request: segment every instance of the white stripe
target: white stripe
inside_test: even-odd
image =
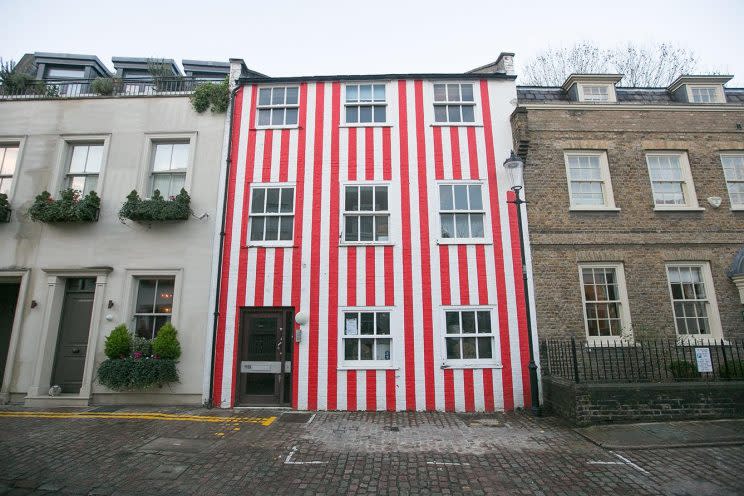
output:
[[[366,370],[356,370],[357,384],[357,409],[361,411],[367,410],[366,393]]]
[[[473,372],[474,405],[476,411],[481,412],[485,410],[485,401],[483,381],[483,369],[474,369]]]
[[[271,169],[270,170],[270,181],[275,182],[279,181],[279,175],[281,152],[281,140],[283,131],[279,130],[273,131],[272,142]]]
[[[274,260],[277,255],[277,250],[284,250],[281,248],[266,248],[265,265],[264,289],[263,302],[264,306],[273,306],[280,303],[273,301],[274,283],[281,283],[281,281],[275,281],[274,266],[275,268]]]
[[[453,169],[450,132],[448,127],[440,127],[442,142],[443,178],[446,180],[453,180]]]
[[[299,134],[298,130],[294,129],[290,130],[289,149],[289,153],[287,171],[288,171],[287,176],[288,181],[296,181],[297,167],[297,146]]]
[[[476,250],[476,245],[468,245],[466,249],[466,253],[468,272],[469,300],[471,305],[475,305],[479,304],[478,285],[478,268]]]
[[[450,279],[450,288],[452,305],[461,305],[462,303],[460,295],[459,266],[458,245],[450,245],[448,248]]]
[[[492,378],[494,393],[494,406],[496,411],[504,411],[504,392],[502,384],[503,384],[503,369],[492,369]]]
[[[383,180],[383,143],[382,136],[383,128],[373,128],[373,139],[374,161],[374,180]]]
[[[384,247],[378,247],[380,246],[374,248],[375,264],[375,302],[377,306],[385,306],[385,284],[387,275],[385,274],[384,255]]]
[[[281,306],[292,306],[291,295],[292,297],[292,275],[293,249],[288,248],[281,250],[284,258],[284,264],[281,284],[283,285]]]
[[[461,171],[463,179],[471,179],[470,168],[470,164],[468,151],[467,128],[461,127],[457,128],[459,137],[460,155]]]
[[[387,409],[386,400],[386,370],[377,370],[376,373],[376,409],[379,411],[383,411]]]

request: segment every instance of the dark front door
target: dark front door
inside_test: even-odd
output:
[[[52,375],[51,384],[62,386],[62,393],[79,393],[82,382],[95,289],[95,278],[71,278],[67,280],[59,331],[54,366]]]
[[[20,284],[16,283],[0,283],[0,384],[2,384],[6,363],[11,334],[13,325]]]
[[[290,383],[292,343],[292,310],[284,308],[251,308],[241,310],[240,333],[240,349],[238,365],[239,386],[236,399],[238,405],[282,405],[290,402]]]

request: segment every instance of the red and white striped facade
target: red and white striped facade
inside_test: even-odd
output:
[[[467,75],[461,81],[474,83],[476,125],[434,126],[433,85],[440,80],[411,78],[386,80],[387,125],[350,127],[344,124],[343,81],[312,79],[299,82],[299,126],[288,129],[256,129],[258,84],[245,84],[237,89],[232,110],[231,148],[226,209],[226,230],[220,280],[220,296],[213,379],[213,404],[228,408],[234,405],[238,353],[239,311],[241,307],[292,307],[309,315],[300,343],[295,342],[292,369],[292,408],[304,410],[391,410],[496,411],[529,405],[528,342],[515,207],[506,202],[510,193],[502,164],[513,146],[509,118],[517,98],[514,79]],[[345,307],[385,307],[391,312],[392,368],[351,370],[339,367],[341,313]],[[345,246],[341,243],[343,184],[367,181],[389,184],[391,246]],[[486,244],[439,244],[438,181],[467,180],[481,182],[486,213]],[[445,307],[491,307],[495,332],[494,363],[486,366],[445,367],[444,311]],[[259,183],[287,183],[295,185],[294,247],[248,247],[250,186]]]

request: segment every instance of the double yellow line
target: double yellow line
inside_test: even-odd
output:
[[[0,411],[0,417],[35,418],[66,419],[115,419],[138,420],[182,421],[195,422],[218,423],[251,423],[265,426],[269,426],[276,420],[277,416],[263,417],[241,417],[235,416],[227,417],[161,413],[155,412],[59,412],[37,411]]]

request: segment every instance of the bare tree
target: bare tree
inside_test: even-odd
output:
[[[646,46],[637,45],[631,42],[624,46],[611,49],[602,49],[592,42],[583,41],[570,48],[550,48],[540,53],[525,64],[520,77],[520,84],[546,86],[560,86],[571,73],[614,73],[625,74],[620,85],[633,87],[652,86],[665,86],[678,76],[694,70],[698,61],[692,52],[669,43]]]

